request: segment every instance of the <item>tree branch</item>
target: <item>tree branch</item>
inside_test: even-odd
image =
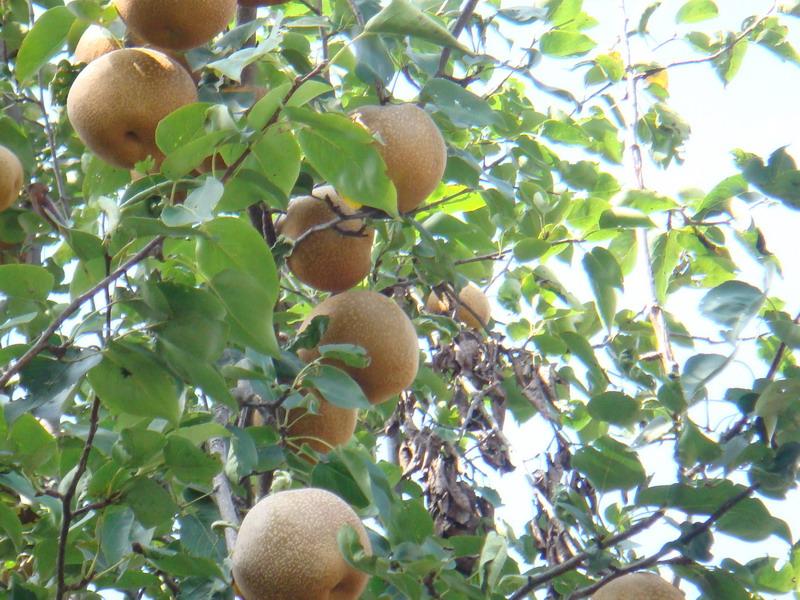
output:
[[[509,600],[521,600],[533,590],[563,574],[578,567],[584,562],[595,555],[597,551],[612,547],[630,538],[647,529],[664,517],[666,511],[661,509],[633,525],[630,529],[605,539],[596,540],[596,547],[589,551],[585,551],[535,576],[529,577],[527,583],[510,597]]]
[[[329,66],[330,62],[324,61],[317,65],[310,71],[304,75],[296,78],[284,97],[281,104],[263,128],[262,132],[278,121],[282,108],[300,87],[304,83],[320,73]],[[248,145],[244,152],[227,168],[220,181],[224,183],[233,175],[252,152],[252,146]]]
[[[50,337],[58,330],[60,326],[74,314],[89,300],[111,283],[123,275],[134,266],[152,254],[163,242],[163,236],[157,236],[132,257],[86,292],[75,298],[64,310],[45,330],[31,347],[11,366],[6,370],[0,378],[0,389],[4,388],[11,379],[35,357],[47,347]]]
[[[233,492],[224,470],[213,477],[213,497],[223,520],[230,524],[239,526],[239,517],[233,499]],[[209,454],[219,456],[224,465],[228,449],[224,438],[216,437],[209,440]],[[215,406],[214,421],[226,427],[230,416],[230,410],[225,406]],[[229,555],[233,552],[236,542],[237,535],[235,530],[227,526],[224,531],[226,545]]]
[[[478,0],[467,0],[464,5],[458,18],[451,31],[454,38],[458,38],[461,33],[469,22],[478,4]],[[444,73],[448,62],[452,52],[452,48],[446,46],[441,53],[439,62],[435,77],[441,77]]]
[[[89,428],[83,450],[76,468],[67,490],[62,496],[62,521],[58,543],[56,573],[57,585],[56,600],[62,600],[67,590],[65,582],[65,564],[66,550],[70,526],[73,516],[71,504],[74,497],[80,480],[86,469],[94,438],[98,428],[100,403],[99,397],[95,396],[92,403]]]
[[[707,56],[694,59],[689,59],[678,61],[662,66],[649,69],[635,75],[634,79],[643,79],[649,77],[658,73],[675,67],[699,64],[716,60],[732,50],[735,46],[752,33],[769,18],[769,16],[777,9],[777,3],[776,1],[764,15],[750,26],[744,30],[730,42],[717,51]]]
[[[591,585],[578,589],[569,596],[567,600],[576,600],[589,596],[611,581],[620,577],[655,565],[660,559],[680,546],[688,543],[702,534],[710,530],[714,523],[745,499],[749,497],[759,488],[759,484],[754,484],[721,504],[719,508],[704,521],[685,534],[666,544],[657,552],[646,558],[633,562],[626,567],[618,570]]]

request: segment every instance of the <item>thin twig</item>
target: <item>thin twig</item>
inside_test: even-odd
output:
[[[628,539],[649,528],[665,515],[665,510],[661,509],[633,525],[625,531],[605,539],[599,539],[593,548],[576,555],[565,561],[548,569],[540,574],[528,578],[528,582],[511,596],[508,600],[520,600],[536,588],[577,567],[597,553],[597,551],[612,547]]]
[[[637,232],[644,255],[646,272],[651,301],[649,318],[653,327],[659,352],[661,357],[662,367],[665,374],[677,377],[679,373],[679,366],[674,356],[668,327],[664,313],[658,299],[649,244],[649,237],[646,228],[638,228]],[[643,173],[643,164],[641,148],[638,143],[636,130],[640,116],[637,84],[639,80],[635,77],[628,77],[628,99],[631,104],[631,113],[627,125],[628,143],[631,156],[636,185],[641,191],[646,189]],[[631,70],[633,61],[629,32],[629,18],[627,12],[625,0],[621,0],[621,9],[623,17],[623,37],[626,54],[626,69]]]
[[[284,97],[281,104],[262,129],[264,131],[277,122],[281,114],[281,109],[301,86],[304,83],[317,75],[327,68],[331,64],[327,61],[323,61],[317,65],[310,71],[304,75],[296,78]],[[252,145],[248,145],[244,151],[226,170],[221,179],[224,184],[233,175],[252,152]]]
[[[62,521],[58,543],[56,573],[57,585],[56,600],[62,600],[67,591],[65,581],[65,566],[66,550],[71,521],[74,515],[71,504],[74,497],[80,480],[86,469],[94,438],[98,428],[100,403],[99,397],[95,396],[92,403],[89,428],[80,459],[67,490],[62,496]]]
[[[64,310],[44,331],[30,348],[11,366],[5,372],[0,378],[0,389],[4,388],[11,379],[35,357],[47,347],[50,338],[59,328],[65,322],[87,302],[111,283],[123,275],[134,266],[152,254],[163,242],[163,236],[157,236],[132,257],[86,292],[75,298]]]
[[[694,59],[686,59],[670,63],[666,65],[652,68],[635,75],[635,79],[643,79],[672,68],[683,66],[700,64],[713,61],[732,51],[738,43],[739,43],[752,33],[766,21],[777,8],[777,2],[774,2],[768,11],[759,19],[750,26],[744,30],[730,42],[717,51],[707,56]]]
[[[458,18],[451,31],[454,38],[458,38],[472,17],[478,4],[478,0],[467,0],[464,5]],[[444,48],[441,54],[437,70],[435,77],[441,77],[444,73],[452,51],[450,46]]]
[[[742,501],[748,498],[759,488],[759,484],[753,484],[738,494],[730,498],[726,501],[704,521],[671,542],[664,545],[660,550],[648,557],[634,562],[625,567],[616,571],[593,584],[577,590],[570,595],[567,600],[575,600],[589,596],[611,581],[624,575],[654,566],[662,558],[680,546],[685,545],[697,537],[706,532],[722,517]]]

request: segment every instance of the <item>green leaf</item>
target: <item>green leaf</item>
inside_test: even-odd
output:
[[[259,282],[247,274],[240,271],[228,270],[217,275],[207,284],[225,306],[228,314],[227,321],[230,327],[231,338],[244,346],[248,346],[263,354],[278,356],[279,349],[273,325],[273,308],[275,300],[273,294],[267,292]]]
[[[263,239],[250,223],[241,218],[229,217],[220,217],[205,224],[202,229],[207,235],[198,239],[196,249],[198,266],[203,275],[209,279],[226,270],[231,269],[250,276],[275,299],[277,298],[278,278],[277,269],[272,255]]]
[[[800,348],[800,325],[796,324],[788,314],[772,311],[768,311],[765,316],[770,329],[781,341],[791,348],[795,349]]]
[[[104,353],[102,362],[90,371],[88,377],[92,386],[104,405],[113,412],[119,414],[128,414],[145,417],[162,417],[172,423],[178,423],[181,411],[181,404],[178,397],[176,381],[162,365],[153,353],[141,346],[120,342],[112,342]]]
[[[324,94],[331,93],[333,89],[330,84],[324,81],[316,80],[312,79],[303,83],[292,95],[290,99],[287,101],[286,106],[291,107],[299,107],[306,104],[315,98]]]
[[[590,284],[596,297],[600,314],[608,329],[612,327],[613,322],[616,311],[616,298],[615,289],[623,291],[623,275],[618,263],[612,254],[607,250],[601,247],[597,247],[586,253],[583,259],[583,265],[589,277]]]
[[[800,395],[800,380],[795,379],[771,381],[759,395],[754,408],[754,413],[764,419],[764,423],[769,439],[774,434],[778,419],[788,408],[795,406]]]
[[[32,414],[26,413],[15,422],[9,433],[9,439],[15,446],[17,456],[24,467],[29,470],[35,470],[54,458],[58,451],[56,440]]]
[[[473,54],[470,50],[458,42],[454,36],[445,28],[418,8],[408,0],[391,0],[381,11],[376,14],[365,24],[364,32],[370,34],[408,36],[425,40],[440,45],[458,49],[467,54]]]
[[[697,400],[696,395],[704,388],[707,383],[721,372],[730,361],[730,357],[717,354],[706,354],[702,353],[691,357],[686,361],[681,379],[681,383],[684,391],[684,395],[690,404]]]
[[[186,483],[193,483],[205,485],[209,485],[215,475],[221,471],[222,465],[218,458],[207,454],[183,436],[170,435],[167,439],[164,455],[166,465],[177,478]]]
[[[550,249],[550,243],[544,240],[529,238],[519,241],[514,247],[514,257],[521,262],[527,262],[538,258]]]
[[[286,130],[285,125],[270,127],[263,137],[251,146],[253,156],[261,174],[282,193],[282,197],[278,198],[276,203],[281,206],[285,206],[283,199],[289,197],[294,187],[301,169],[301,149],[296,138],[291,130]]]
[[[494,111],[486,100],[476,95],[454,82],[443,78],[433,78],[426,83],[419,94],[420,100],[435,106],[457,127],[485,127],[499,124],[501,120],[500,115]]]
[[[716,17],[719,13],[718,8],[713,0],[688,0],[679,10],[676,16],[676,23],[694,23]]]
[[[43,267],[26,264],[10,264],[8,265],[0,265],[0,291],[7,296],[15,298],[22,298],[41,301],[45,301],[55,285],[55,281],[53,275]]]
[[[656,297],[659,303],[663,305],[666,301],[668,287],[674,271],[677,266],[681,251],[681,247],[677,239],[677,232],[673,230],[669,232],[659,235],[654,244],[652,253],[654,282]]]
[[[76,17],[66,6],[56,6],[41,14],[23,40],[16,58],[15,74],[18,82],[23,83],[37,73],[39,69],[58,53],[64,44],[70,29]]]
[[[16,513],[13,509],[0,502],[0,528],[11,541],[16,549],[21,547],[23,531],[22,524]]]
[[[547,55],[561,58],[566,57],[583,55],[589,52],[596,47],[596,43],[589,37],[577,31],[556,29],[548,32],[543,35],[540,41],[540,49],[542,53]]]
[[[684,423],[684,426],[679,439],[678,448],[678,455],[681,462],[685,467],[690,467],[699,462],[708,464],[718,459],[722,456],[722,449],[718,444],[706,436],[694,423],[687,419]]]
[[[184,203],[166,207],[162,212],[161,219],[168,227],[178,227],[207,222],[214,218],[213,212],[217,204],[222,197],[224,190],[223,184],[218,180],[212,177],[207,177],[198,188],[194,189],[187,197]]]
[[[215,105],[205,102],[197,102],[180,107],[162,119],[157,125],[155,138],[158,148],[166,155],[176,151],[188,143],[201,137],[207,133],[208,117],[209,110]]]
[[[371,405],[358,384],[345,372],[331,365],[317,364],[309,366],[304,375],[302,384],[313,387],[319,391],[326,400],[339,407],[353,409],[370,409]]]
[[[733,337],[737,336],[754,315],[758,312],[766,297],[761,290],[741,281],[727,281],[708,292],[701,301],[699,307],[702,314],[712,320],[730,329]]]
[[[628,426],[635,423],[640,413],[640,403],[635,399],[623,393],[611,391],[599,394],[592,397],[587,407],[589,412],[592,417],[611,423],[619,425]]]
[[[159,432],[146,429],[135,429],[125,428],[120,433],[120,437],[113,450],[114,458],[128,467],[143,467],[164,448],[166,441],[164,435]]]
[[[293,122],[302,125],[297,133],[301,149],[312,166],[344,197],[353,202],[380,209],[393,215],[397,214],[396,190],[386,174],[386,165],[379,153],[374,140],[367,130],[344,115],[334,113],[320,114],[301,108],[286,108],[285,112]]]
[[[282,104],[284,99],[291,88],[292,83],[286,83],[273,88],[252,107],[247,116],[247,123],[249,127],[255,130],[263,129],[274,115]]]
[[[370,361],[369,357],[366,352],[362,347],[350,344],[327,344],[319,347],[319,351],[321,358],[339,361],[348,366],[360,368],[366,367]]]
[[[542,123],[542,135],[554,141],[570,145],[575,145],[588,146],[591,142],[589,137],[580,126],[574,123],[550,119]]]
[[[131,481],[126,485],[125,496],[125,502],[133,511],[138,521],[146,528],[161,526],[170,521],[179,509],[169,492],[161,485],[154,480],[144,477],[139,477]]]
[[[135,516],[131,508],[119,506],[111,506],[104,510],[97,528],[101,554],[105,564],[109,566],[120,562],[130,550]]]
[[[575,453],[572,460],[572,466],[580,471],[587,477],[594,487],[603,492],[614,490],[628,490],[644,483],[646,474],[636,454],[626,446],[608,437],[602,437],[597,440],[593,446],[584,446]]]

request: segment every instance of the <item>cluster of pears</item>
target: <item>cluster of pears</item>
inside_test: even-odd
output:
[[[225,28],[235,15],[237,0],[114,0],[114,5],[128,29],[128,34],[140,47],[126,48],[107,30],[97,27],[87,29],[75,49],[75,60],[89,64],[74,81],[67,98],[67,114],[78,136],[91,151],[112,165],[129,169],[150,155],[158,161],[164,159],[155,142],[155,130],[161,119],[182,106],[197,101],[197,88],[184,57],[177,53],[205,44]]]

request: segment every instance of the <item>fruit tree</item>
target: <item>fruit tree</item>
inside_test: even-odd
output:
[[[717,90],[742,80],[748,61],[783,70],[757,98],[797,97],[798,2],[709,0],[0,0],[0,596],[17,600],[84,598],[251,600],[759,598],[800,592],[800,531],[791,511],[800,455],[800,317],[791,257],[775,251],[800,206],[800,173],[791,154],[789,129],[770,131],[769,149],[717,144],[706,159],[725,168],[705,190],[683,169],[693,129],[678,107],[704,103],[710,120],[720,108],[674,80],[688,73]],[[726,135],[771,116],[755,107],[726,124]]]

